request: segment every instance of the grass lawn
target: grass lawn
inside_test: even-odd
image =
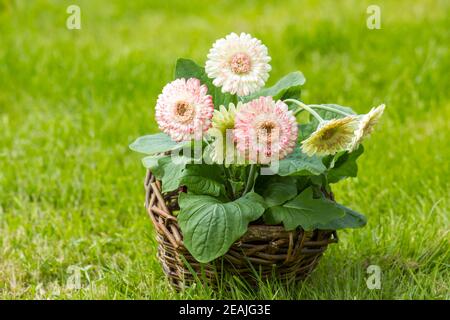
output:
[[[249,298],[284,299],[450,299],[449,207],[450,145],[450,38],[449,1],[443,1],[239,1],[30,1],[0,0],[0,298],[105,299]],[[155,255],[154,231],[143,207],[143,180],[145,172],[139,156],[128,149],[128,144],[138,136],[158,131],[153,115],[156,98],[165,83],[171,81],[177,57],[190,57],[202,65],[213,41],[233,31],[246,31],[259,38],[268,46],[273,68],[269,84],[290,71],[300,70],[307,76],[302,99],[307,103],[336,103],[350,106],[361,113],[383,102],[388,106],[378,130],[365,145],[366,151],[359,161],[360,169],[358,178],[339,183],[334,189],[338,201],[367,215],[369,220],[366,228],[339,232],[340,244],[330,246],[313,275],[301,284],[288,287],[270,282],[253,291],[236,283],[233,289],[214,291],[198,286],[177,294],[170,290]],[[74,3],[81,7],[82,30],[66,29],[67,6]],[[381,31],[366,28],[367,6],[374,3],[381,6]],[[369,290],[366,285],[368,265],[380,265],[382,273],[381,290]],[[81,274],[81,289],[67,286],[79,270]]]

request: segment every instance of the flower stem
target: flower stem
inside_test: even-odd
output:
[[[205,136],[204,138],[203,136],[203,140],[209,147],[210,145],[210,144]]]
[[[231,176],[229,168],[228,168],[224,165],[223,167],[226,178],[226,179],[225,183],[232,195],[232,199],[235,200],[236,196],[233,191],[230,180],[231,180]]]
[[[329,106],[321,105],[311,104],[313,105],[308,105],[309,107],[319,109],[325,110],[340,114],[345,116],[349,116],[352,115],[352,114],[345,112],[341,110],[337,109],[334,108]]]
[[[306,110],[308,112],[313,116],[320,122],[318,123],[323,123],[324,121],[319,114],[310,107],[307,105],[297,100],[293,99],[286,99],[285,102],[290,102],[294,103],[300,107],[301,109],[296,110],[294,113],[295,115],[302,109]]]
[[[253,186],[253,184],[256,172],[256,164],[251,164],[250,168],[250,172],[248,177],[247,180],[245,189],[243,193],[243,196],[248,193]]]

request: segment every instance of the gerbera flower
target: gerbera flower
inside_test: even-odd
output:
[[[318,127],[307,139],[302,142],[302,148],[305,153],[310,156],[316,154],[320,156],[331,155],[343,150],[349,149],[354,138],[354,132],[357,126],[357,117],[353,116],[348,116],[346,117],[322,122]]]
[[[237,145],[237,150],[246,158],[254,162],[264,163],[268,163],[274,155],[281,159],[293,151],[297,139],[298,131],[296,119],[285,103],[281,101],[273,101],[272,97],[262,97],[253,100],[242,106],[236,114],[234,135]]]
[[[225,106],[221,105],[218,110],[214,110],[212,121],[212,127],[218,129],[220,132],[225,133],[227,129],[233,129],[235,124],[235,118],[236,112],[242,107],[242,102],[238,102],[237,107],[232,103],[229,104],[227,109]]]
[[[160,129],[171,137],[175,141],[183,141],[193,139],[201,139],[203,134],[211,127],[211,119],[213,115],[214,107],[211,96],[207,94],[207,87],[201,84],[199,80],[195,78],[191,78],[186,81],[184,78],[175,80],[164,87],[162,92],[158,97],[155,113],[155,116]]]
[[[246,96],[256,91],[263,86],[268,78],[271,67],[268,63],[271,59],[266,46],[262,44],[260,40],[253,38],[249,34],[243,33],[239,35],[232,33],[224,38],[217,40],[213,45],[209,52],[205,67],[205,70],[209,77],[213,79],[213,84],[218,87],[222,87],[222,92],[227,92],[241,96]]]
[[[209,130],[209,134],[215,138],[215,139],[212,145],[211,159],[216,163],[223,163],[224,159],[224,155],[229,156],[230,159],[233,158],[235,153],[234,146],[227,146],[227,133],[232,136],[228,136],[228,142],[234,144],[232,135],[233,131],[235,124],[235,116],[238,110],[241,108],[242,104],[240,101],[236,106],[232,103],[229,104],[227,109],[225,106],[221,105],[218,110],[214,110],[214,114],[212,120],[212,126]],[[232,154],[228,155],[227,152],[232,151]]]
[[[355,136],[353,141],[352,150],[356,149],[364,138],[369,136],[373,131],[375,126],[378,122],[384,111],[386,105],[383,104],[375,108],[372,108],[370,112],[364,115],[359,118],[359,126],[355,132]]]

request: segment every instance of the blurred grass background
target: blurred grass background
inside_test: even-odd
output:
[[[450,54],[450,6],[448,1],[247,1],[183,1],[24,1],[0,0],[0,298],[109,299],[137,298],[154,299],[174,298],[361,299],[397,299],[450,298],[449,209],[450,103],[449,94]],[[307,79],[302,99],[307,103],[335,103],[351,106],[360,113],[384,102],[388,107],[378,130],[366,144],[366,152],[359,161],[359,177],[335,186],[338,201],[367,215],[370,223],[363,229],[340,232],[340,243],[329,248],[315,273],[302,284],[290,287],[269,283],[254,291],[238,285],[228,290],[212,291],[198,286],[179,294],[170,290],[156,259],[153,230],[143,207],[143,179],[145,172],[138,155],[129,151],[128,144],[137,137],[158,130],[152,114],[156,98],[165,83],[171,81],[177,57],[190,57],[202,65],[212,42],[233,31],[246,31],[259,38],[268,46],[273,68],[269,85],[290,71],[301,70]],[[382,268],[382,290],[369,290],[366,285],[366,267],[372,263]],[[82,30],[68,30],[66,7],[75,3],[81,7]],[[376,3],[381,7],[381,31],[366,28],[367,6]],[[81,270],[81,289],[67,287],[74,267]]]

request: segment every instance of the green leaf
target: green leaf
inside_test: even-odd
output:
[[[349,228],[358,228],[362,227],[366,225],[367,221],[366,217],[359,213],[337,203],[336,206],[345,211],[345,215],[336,219],[328,221],[329,222],[319,224],[317,228],[325,230],[335,230]]]
[[[233,195],[238,196],[236,195],[241,195],[243,192],[245,187],[245,183],[242,181],[235,181],[231,179],[228,179],[229,182],[232,189],[232,191]]]
[[[214,197],[203,195],[195,195],[182,193],[179,197],[180,212],[178,219],[183,235],[184,244],[189,251],[198,262],[207,263],[225,254],[234,242],[247,232],[248,223],[257,219],[262,215],[265,210],[262,197],[254,193],[249,193],[242,197],[232,202],[228,202],[224,203]]]
[[[217,196],[221,194],[225,194],[224,181],[221,175],[221,167],[214,165],[203,165],[197,164],[195,165],[188,165],[184,172],[183,176],[181,179],[180,184],[186,186],[189,192],[206,195]]]
[[[325,172],[326,168],[319,157],[316,156],[310,157],[302,152],[300,146],[296,146],[294,152],[289,155],[284,159],[280,160],[279,165],[279,169],[278,173],[280,176],[301,175],[318,175]]]
[[[326,110],[318,109],[315,109],[324,120],[328,120],[336,118],[340,118],[345,117],[345,116],[339,113],[334,112]],[[331,107],[338,110],[345,112],[349,114],[354,115],[356,114],[354,110],[349,107],[337,105],[338,104],[322,104],[320,105]]]
[[[130,144],[129,148],[134,151],[150,155],[167,152],[182,147],[185,143],[178,143],[172,140],[169,136],[164,133],[158,133],[156,134],[143,136],[138,138],[131,144]]]
[[[301,72],[297,71],[288,74],[281,79],[273,86],[268,88],[264,88],[257,92],[248,96],[243,97],[244,102],[250,101],[261,96],[272,96],[274,100],[282,100],[290,98],[300,98],[301,87],[306,81],[304,76]]]
[[[325,198],[313,198],[313,192],[312,187],[308,188],[292,200],[283,205],[270,208],[268,210],[264,216],[265,221],[270,224],[282,223],[287,230],[293,230],[300,226],[305,230],[313,230],[323,225],[332,220],[344,217],[345,211],[339,207],[332,201]]]
[[[275,175],[272,176],[261,176],[257,182],[256,191],[263,196],[267,207],[271,207],[280,205],[293,198],[297,195],[297,185],[295,177],[282,177]]]
[[[162,192],[169,192],[178,189],[181,184],[181,180],[183,176],[186,165],[188,161],[180,157],[179,157],[177,162],[174,162],[170,155],[165,157],[158,159],[158,166],[154,168],[152,172],[158,180],[160,180],[162,184]]]
[[[365,150],[361,144],[358,149],[350,153],[346,152],[335,160],[334,165],[327,173],[327,177],[328,183],[335,183],[345,178],[350,177],[356,177],[358,172],[358,167],[356,161],[359,157]]]
[[[199,79],[201,83],[206,85],[208,88],[208,92],[213,98],[213,102],[216,109],[221,105],[228,106],[229,102],[237,103],[237,97],[228,93],[222,93],[221,88],[215,87],[211,80],[207,75],[203,67],[199,66],[193,60],[181,58],[177,60],[175,74],[175,79],[183,78],[187,79],[191,78],[195,78]]]
[[[142,162],[145,168],[150,169],[151,171],[158,170],[156,169],[158,166],[158,160],[165,156],[161,155],[152,155],[150,156],[144,157],[142,160]]]
[[[311,120],[311,121],[305,124],[302,124],[298,125],[298,130],[299,128],[298,135],[298,141],[300,142],[306,139],[316,130],[318,123],[317,121]]]
[[[311,177],[316,177],[314,176],[292,176],[296,179],[297,193],[301,193],[302,192],[308,187],[311,185]]]
[[[175,76],[176,79],[183,78],[187,79],[192,78],[196,78],[202,81],[203,79],[206,75],[203,68],[198,65],[193,61],[189,59],[181,58],[179,58],[176,63]]]

